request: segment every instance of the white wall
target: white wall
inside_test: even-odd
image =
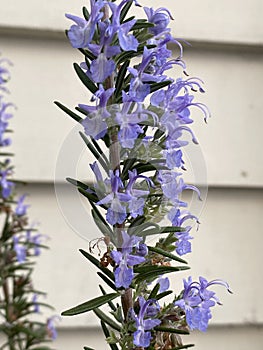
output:
[[[224,278],[229,282],[234,292],[232,296],[218,290],[224,306],[215,310],[211,328],[206,335],[195,333],[189,342],[196,342],[198,350],[246,349],[261,350],[262,346],[263,305],[261,299],[262,281],[261,264],[263,197],[262,128],[263,130],[261,87],[263,75],[263,49],[262,1],[257,0],[212,2],[208,0],[172,2],[156,1],[156,7],[172,4],[175,20],[173,30],[175,35],[192,41],[194,46],[186,49],[186,60],[189,74],[203,78],[207,92],[202,98],[213,114],[207,126],[203,124],[200,114],[196,113],[196,133],[200,142],[199,151],[189,149],[190,157],[193,152],[199,161],[189,176],[189,180],[200,182],[207,177],[210,189],[207,200],[202,204],[192,203],[198,213],[202,210],[200,230],[195,234],[192,254],[189,258],[193,276],[205,275],[209,278]],[[76,176],[70,165],[78,161],[74,155],[65,153],[68,140],[74,144],[77,151],[82,150],[79,140],[71,140],[74,123],[53,105],[53,100],[58,100],[71,107],[88,101],[88,96],[72,69],[72,62],[81,60],[81,56],[73,50],[64,38],[62,31],[70,24],[64,17],[64,12],[81,13],[81,6],[89,3],[82,1],[10,1],[1,6],[0,17],[0,52],[13,61],[10,101],[14,101],[18,108],[12,123],[15,130],[13,147],[18,178],[30,181],[24,191],[30,193],[31,219],[41,221],[42,232],[50,236],[50,251],[43,253],[35,275],[35,284],[48,292],[49,300],[60,312],[97,294],[95,271],[78,252],[78,248],[88,249],[87,239],[96,238],[99,234],[90,217],[80,200],[62,180],[67,176]],[[56,344],[57,348],[67,350],[80,348],[84,345],[94,345],[96,349],[107,349],[96,325],[96,320],[92,314],[62,320],[60,327],[60,337]],[[65,212],[67,204],[76,203],[71,215],[66,215],[69,226],[64,220],[56,201],[53,185],[58,154],[62,149],[60,156],[68,159],[69,165],[59,169],[56,179],[59,184],[59,204]],[[88,166],[79,172],[82,177],[92,180]],[[175,291],[181,289],[181,279],[173,281]],[[142,4],[151,5],[150,0],[141,0]],[[200,170],[202,156],[206,167]]]

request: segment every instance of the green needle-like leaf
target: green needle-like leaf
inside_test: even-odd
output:
[[[168,327],[158,326],[154,328],[156,331],[165,332],[173,333],[177,334],[188,335],[189,333],[189,331],[180,329],[178,329],[170,327]]]
[[[72,118],[80,124],[83,119],[75,113],[65,106],[59,102],[58,101],[54,101],[55,104],[62,110]]]
[[[152,83],[150,87],[150,91],[151,93],[163,88],[171,84],[173,82],[171,81],[167,80],[169,81],[165,81],[157,83]]]
[[[148,250],[156,253],[168,258],[172,260],[186,264],[188,263],[184,260],[180,258],[173,254],[163,250],[163,249],[158,248],[154,247],[148,246]]]
[[[163,274],[181,271],[187,270],[190,268],[186,266],[175,267],[173,266],[156,266],[152,265],[154,266],[147,266],[135,267],[133,271],[139,274],[134,278],[135,283],[139,283],[145,280],[152,279],[153,279]]]
[[[109,300],[108,304],[112,310],[112,311],[116,311],[117,309],[111,300],[110,302]],[[101,285],[99,285],[99,287],[103,295],[107,295],[107,293]]]
[[[128,12],[132,5],[132,1],[130,1],[126,3],[124,7],[123,5],[123,7],[120,14],[120,23],[124,23],[123,22]]]
[[[105,267],[101,266],[100,261],[87,252],[81,249],[80,250],[81,254],[86,258],[99,269],[108,277],[112,280],[114,281],[114,275],[110,270]]]
[[[128,60],[124,62],[119,71],[117,76],[116,83],[116,88],[114,93],[116,98],[120,95],[123,88],[124,79],[127,72],[127,68],[129,67],[130,61],[131,60]]]
[[[167,296],[173,293],[172,291],[166,291],[164,292],[163,292],[159,294],[154,298],[157,300],[163,299],[162,298]]]
[[[148,299],[152,299],[156,298],[157,295],[160,288],[160,284],[158,282],[151,292],[148,298]]]
[[[104,312],[97,308],[96,307],[93,311],[96,315],[98,317],[105,323],[111,327],[112,328],[120,332],[121,331],[121,327],[113,320],[104,313]]]
[[[138,20],[137,21],[134,26],[133,26],[131,30],[134,31],[132,30],[137,30],[141,29],[154,27],[154,24],[152,23],[147,22]]]
[[[196,345],[194,344],[185,344],[187,345],[182,345],[175,348],[170,349],[172,350],[176,350],[187,349],[191,347],[194,347]]]
[[[63,312],[62,313],[63,316],[71,316],[87,312],[91,311],[101,306],[118,297],[119,295],[119,293],[109,293],[111,294],[104,295],[93,299],[78,305],[70,309]]]
[[[101,155],[92,144],[89,140],[87,136],[84,133],[80,132],[79,133],[80,135],[83,140],[88,148],[104,169],[106,172],[107,174],[109,170],[109,164],[107,163],[105,163],[105,161]]]
[[[82,9],[83,14],[84,18],[88,21],[90,17],[90,14],[87,8],[84,6]]]
[[[161,227],[160,232],[160,233],[164,233],[179,232],[184,232],[185,230],[185,228],[176,226],[168,226],[164,227]]]
[[[92,94],[95,94],[98,89],[98,88],[92,81],[85,73],[77,63],[74,63],[73,66],[78,76],[82,82],[88,89]]]
[[[117,289],[113,282],[106,277],[105,275],[100,272],[97,272],[98,276],[101,277],[104,282],[111,288],[116,291]]]
[[[102,320],[101,323],[101,327],[104,333],[105,337],[106,338],[110,337],[110,333],[106,325]],[[112,350],[119,350],[116,344],[109,344],[109,345],[111,349]]]

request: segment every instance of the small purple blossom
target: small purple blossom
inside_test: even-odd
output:
[[[15,250],[17,261],[20,263],[24,263],[26,260],[27,251],[25,246],[23,244],[19,243],[19,237],[17,236],[13,236],[14,252]]]
[[[183,206],[187,206],[187,204],[186,203],[181,201],[180,198],[180,194],[185,190],[191,190],[197,193],[197,194],[200,200],[200,191],[195,186],[187,184],[185,184],[183,180],[180,176],[181,174],[171,170],[161,170],[158,175],[158,179],[160,183],[162,189],[165,196],[168,199],[175,205]]]
[[[97,83],[101,83],[105,81],[107,77],[109,77],[113,72],[115,68],[115,62],[112,60],[107,59],[107,57],[104,53],[100,53],[96,60],[93,60],[90,66],[90,73],[93,80],[93,81]]]
[[[120,178],[118,169],[114,172],[110,170],[110,190],[111,192],[102,199],[96,203],[97,205],[106,204],[110,204],[110,205],[107,211],[106,218],[108,222],[112,225],[119,224],[123,223],[126,218],[127,214],[126,208],[126,204],[130,199],[130,195],[125,193],[121,191],[124,186]]]
[[[130,285],[134,277],[133,266],[141,263],[145,261],[145,257],[138,254],[138,248],[139,242],[143,239],[135,236],[129,236],[128,232],[122,231],[122,238],[123,242],[121,246],[121,250],[117,251],[113,250],[111,253],[111,256],[117,265],[114,271],[115,280],[115,284],[117,288],[128,288]]]
[[[133,171],[128,171],[129,175],[129,182],[126,189],[126,193],[130,195],[130,198],[128,206],[129,206],[129,212],[132,217],[135,218],[139,215],[143,215],[144,207],[146,199],[149,193],[149,190],[141,188],[137,185],[136,187],[136,180],[140,178],[145,180],[147,185],[148,186],[152,186],[153,188],[153,184],[152,182],[148,177],[141,175],[137,175],[137,172],[135,168]]]
[[[71,26],[68,32],[68,37],[71,43],[74,48],[86,48],[91,42],[93,38],[96,28],[96,26],[103,16],[103,12],[101,11],[106,2],[102,0],[90,0],[91,13],[89,20],[86,20],[77,16],[69,14],[65,14],[67,18],[74,21],[76,23]]]
[[[41,252],[41,248],[42,240],[45,236],[46,239],[47,237],[40,233],[32,234],[32,229],[28,229],[26,233],[26,241],[32,244],[33,246],[34,254],[35,256],[39,256]]]
[[[10,78],[10,74],[8,69],[4,66],[5,64],[12,65],[11,61],[5,58],[1,58],[3,59],[0,59],[0,90],[1,89],[5,91],[5,88],[2,86],[1,85],[4,85],[9,78]]]
[[[185,170],[184,165],[185,162],[183,160],[183,154],[181,150],[171,149],[167,149],[169,150],[165,150],[164,155],[165,153],[166,160],[166,164],[169,169],[180,168],[181,168],[184,170]]]
[[[35,313],[39,313],[40,312],[40,308],[38,302],[37,303],[38,295],[35,293],[34,293],[32,298],[33,308],[34,306],[34,311]]]
[[[159,293],[162,293],[168,290],[170,286],[170,282],[168,277],[162,277],[162,276],[157,279],[156,284],[159,283],[160,287],[159,289]]]
[[[18,216],[22,216],[26,215],[27,211],[27,209],[29,206],[30,205],[24,204],[24,202],[26,195],[23,195],[19,197],[16,208],[15,209],[15,214]]]
[[[159,311],[160,307],[158,303],[155,299],[150,299],[146,301],[143,297],[139,297],[140,310],[138,316],[133,311],[133,317],[136,323],[136,330],[133,335],[133,342],[135,346],[142,347],[149,347],[151,339],[151,334],[150,330],[159,325],[162,322],[158,319],[152,318],[155,317]]]
[[[55,340],[57,338],[57,334],[56,325],[55,327],[56,320],[60,320],[60,317],[56,315],[53,316],[49,318],[48,317],[47,324],[47,333],[49,337],[53,340]]]
[[[131,29],[134,25],[136,22],[136,20],[131,20],[127,22],[121,24],[120,21],[120,17],[121,11],[123,7],[129,0],[122,0],[120,4],[118,5],[112,2],[108,3],[112,11],[112,22],[113,32],[117,34],[119,40],[119,44],[123,51],[137,51],[137,48],[139,44],[137,39],[133,36],[135,35],[129,33]],[[139,3],[135,2],[137,6],[137,4]]]
[[[187,324],[189,325],[190,329],[198,329],[203,332],[207,330],[208,323],[212,316],[210,308],[217,304],[221,305],[220,301],[216,296],[214,292],[206,289],[213,285],[222,285],[231,293],[229,286],[225,281],[219,280],[213,280],[209,282],[203,277],[199,277],[199,282],[193,282],[190,276],[187,281],[184,278],[184,289],[183,293],[182,298],[176,301],[174,305],[178,306],[185,311]]]
[[[1,192],[4,199],[6,199],[11,195],[14,185],[14,184],[12,181],[8,180],[8,176],[10,173],[9,169],[4,171],[0,171],[0,180]]]
[[[165,8],[162,7],[155,10],[151,8],[144,7],[144,10],[148,18],[148,21],[154,24],[155,25],[154,27],[149,29],[149,31],[153,33],[155,35],[159,35],[163,33],[164,31],[168,32],[171,30],[166,27],[170,24],[170,19],[173,19],[171,14],[169,10]]]
[[[176,232],[175,235],[178,240],[176,243],[176,252],[181,256],[183,255],[191,252],[191,244],[190,240],[194,237],[190,236],[190,232],[192,228],[192,226],[186,226],[184,231],[180,232]],[[173,207],[168,214],[168,219],[170,219],[173,225],[174,226],[183,227],[184,222],[188,220],[194,220],[199,224],[198,218],[194,215],[191,214],[187,211],[182,211],[179,209],[175,207]]]
[[[12,118],[12,114],[6,111],[10,107],[14,107],[12,103],[6,103],[2,101],[2,97],[0,95],[0,146],[3,147],[9,146],[11,144],[11,140],[10,138],[5,136],[5,131],[6,133],[9,123],[9,119]]]

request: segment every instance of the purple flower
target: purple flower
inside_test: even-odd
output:
[[[8,122],[11,117],[12,119],[12,114],[8,113],[7,110],[10,106],[14,107],[13,104],[9,103],[6,103],[2,102],[2,98],[0,95],[0,146],[4,147],[10,145],[11,143],[11,139],[6,137],[5,137],[4,133],[5,133],[8,127]]]
[[[142,60],[138,67],[136,68],[129,67],[128,70],[133,77],[130,82],[129,94],[128,95],[130,101],[139,102],[143,102],[146,97],[150,94],[150,86],[149,82],[160,82],[166,79],[166,77],[161,75],[156,75],[152,72],[148,73],[148,70],[151,66],[151,61],[155,55],[154,51],[148,50],[145,46],[144,49]]]
[[[194,106],[198,108],[202,111],[204,115],[204,119],[207,120],[209,113],[206,106],[200,103],[193,102],[194,96],[189,94],[189,90],[196,91],[204,92],[204,91],[201,85],[202,81],[198,79],[191,78],[184,80],[180,78],[173,83],[169,86],[167,90],[162,90],[155,93],[151,96],[151,105],[162,107],[166,112],[168,112],[175,117],[168,128],[173,126],[176,120],[180,124],[188,124],[194,122],[190,117],[190,107]],[[160,92],[162,94],[162,98],[160,101]]]
[[[171,170],[160,170],[158,174],[158,179],[161,185],[162,191],[163,189],[163,193],[174,205],[176,204],[180,206],[186,206],[188,205],[184,202],[180,201],[179,197],[183,190],[188,190],[188,189],[196,192],[200,200],[200,191],[195,186],[191,185],[185,184],[182,178],[178,178],[181,174],[173,171]]]
[[[191,244],[190,240],[194,237],[190,236],[190,232],[192,228],[191,226],[187,226],[184,231],[180,232],[176,232],[175,235],[178,240],[176,243],[176,252],[181,256],[183,255],[191,252]],[[181,212],[179,208],[173,207],[168,214],[168,219],[170,219],[174,227],[175,226],[182,227],[183,223],[188,220],[194,220],[199,224],[198,218],[194,215],[191,214],[187,211],[183,211]]]
[[[138,124],[148,119],[148,116],[138,105],[135,111],[130,112],[132,105],[129,98],[124,91],[122,92],[123,98],[123,103],[122,107],[116,114],[115,120],[120,127],[118,134],[118,139],[122,147],[130,149],[134,147],[135,142],[137,139],[139,134],[143,133],[143,128]]]
[[[101,0],[90,0],[91,13],[88,21],[84,19],[70,14],[66,14],[66,17],[77,23],[71,26],[68,32],[68,36],[72,46],[75,48],[86,48],[91,42],[93,38],[96,28],[96,26],[101,18],[103,17],[103,13],[101,10],[105,4],[105,1]]]
[[[182,160],[183,154],[181,150],[171,149],[167,149],[169,150],[165,150],[164,155],[165,153],[166,163],[167,167],[170,169],[178,168],[182,168],[184,171],[185,169],[183,166],[185,162]]]
[[[130,285],[134,277],[133,266],[141,263],[145,261],[145,257],[138,254],[138,248],[139,242],[143,239],[138,237],[133,236],[129,236],[127,232],[122,231],[122,238],[123,242],[121,246],[121,251],[112,251],[111,256],[117,265],[114,271],[115,280],[115,284],[117,288],[128,288]],[[134,250],[135,247],[135,252]]]
[[[151,334],[150,330],[159,325],[162,322],[158,319],[152,319],[156,316],[160,309],[158,302],[154,299],[150,299],[146,301],[143,297],[139,297],[140,310],[138,315],[133,314],[133,318],[135,319],[136,325],[137,330],[133,333],[133,342],[135,346],[142,347],[146,347],[150,346]]]
[[[30,206],[25,204],[24,203],[24,202],[26,195],[23,195],[19,197],[16,208],[15,209],[15,214],[18,216],[22,216],[26,215],[27,209]]]
[[[37,303],[38,296],[35,292],[33,295],[32,302],[34,307],[34,311],[35,313],[39,313],[40,312],[40,308],[38,302]]]
[[[93,80],[93,81],[97,83],[101,83],[105,81],[107,77],[108,77],[112,74],[115,69],[115,63],[112,59],[107,59],[107,57],[104,53],[100,53],[96,60],[93,60],[90,66],[90,73]]]
[[[10,74],[7,68],[6,68],[1,64],[6,63],[9,65],[12,65],[11,61],[10,61],[7,59],[0,59],[0,85],[1,85],[5,83],[6,83],[6,81],[10,78]],[[6,89],[1,86],[0,87],[0,89],[4,90]]]
[[[191,277],[189,277],[188,280],[184,280],[184,289],[183,293],[182,298],[176,301],[174,305],[178,306],[185,311],[187,324],[189,325],[190,329],[198,329],[201,331],[206,331],[208,323],[212,316],[210,308],[217,304],[221,304],[214,292],[207,289],[212,285],[218,284],[223,286],[231,293],[229,286],[225,281],[219,280],[213,280],[209,282],[203,277],[199,277],[199,282],[193,282]]]
[[[17,236],[13,236],[14,252],[15,250],[17,261],[20,263],[24,263],[26,261],[26,257],[27,253],[26,248],[24,245],[19,243],[19,237]]]
[[[4,199],[6,199],[11,195],[13,187],[14,187],[14,183],[13,182],[8,180],[7,177],[9,175],[9,171],[7,170],[5,171],[0,172],[0,180],[1,192]]]
[[[96,203],[97,205],[106,204],[111,204],[107,211],[106,218],[108,222],[112,225],[119,224],[123,223],[126,218],[127,214],[126,208],[126,204],[130,199],[130,195],[120,191],[124,187],[119,175],[119,171],[117,169],[114,174],[114,172],[110,170],[110,190],[111,192],[102,199]]]
[[[47,324],[47,333],[49,337],[53,340],[55,340],[57,337],[57,331],[55,327],[55,322],[56,320],[60,320],[59,316],[55,315],[53,316],[49,318],[48,317]]]
[[[79,104],[79,107],[86,112],[88,115],[82,122],[83,127],[86,134],[97,140],[105,136],[108,129],[108,126],[106,120],[110,115],[106,107],[108,101],[114,92],[115,88],[112,88],[105,90],[102,84],[99,84],[99,90],[93,95],[93,100],[96,100],[96,106],[91,106],[83,104]]]
[[[84,128],[85,133],[86,135],[90,136],[96,140],[100,139],[104,137],[107,131],[107,124],[101,110],[97,111],[89,114],[81,123]]]
[[[28,229],[26,233],[26,238],[27,242],[31,243],[33,245],[34,253],[35,256],[39,256],[41,252],[41,245],[43,237],[46,237],[43,234],[37,233],[34,235],[32,233],[32,229]]]
[[[108,3],[111,8],[112,12],[112,22],[113,32],[117,34],[118,36],[120,47],[121,47],[123,51],[137,51],[137,48],[139,44],[137,39],[132,34],[128,34],[136,22],[136,20],[135,19],[121,24],[120,21],[120,15],[122,7],[130,0],[122,0],[120,4],[118,5],[112,2]]]
[[[168,277],[162,277],[162,276],[157,279],[156,284],[159,283],[160,287],[159,289],[159,293],[160,293],[164,292],[168,290],[170,286],[170,282]]]
[[[155,35],[159,35],[163,33],[164,31],[169,32],[170,30],[171,29],[167,29],[167,27],[170,21],[170,19],[173,19],[168,9],[162,7],[155,10],[151,8],[144,7],[144,10],[148,18],[148,21],[156,25],[154,27],[149,29],[149,31],[153,33]]]
[[[130,196],[129,204],[129,212],[132,217],[135,218],[139,215],[143,215],[144,208],[146,199],[149,193],[149,190],[143,188],[137,184],[137,187],[136,184],[136,180],[140,178],[145,180],[148,187],[150,186],[154,186],[152,182],[148,177],[141,175],[137,175],[137,172],[135,168],[133,171],[129,171],[129,182],[127,186],[126,191]]]

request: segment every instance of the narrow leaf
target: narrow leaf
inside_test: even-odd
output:
[[[113,311],[116,311],[117,309],[111,300],[110,302],[109,300],[108,304]],[[99,285],[99,287],[103,295],[107,295],[107,293],[101,285]]]
[[[185,335],[189,334],[189,331],[180,329],[178,329],[170,327],[168,327],[158,326],[154,328],[154,330],[162,332],[165,332],[172,333]]]
[[[125,76],[127,72],[127,69],[130,63],[130,60],[128,60],[124,62],[119,71],[117,76],[116,83],[116,88],[114,93],[117,98],[121,93],[121,92],[123,85]]]
[[[72,118],[79,123],[81,123],[83,119],[75,113],[59,102],[58,101],[54,101],[55,104],[62,110]]]
[[[163,292],[157,295],[155,299],[158,300],[162,299],[162,298],[167,296],[173,293],[172,291],[167,291]]]
[[[177,267],[169,266],[141,266],[143,267],[138,267],[134,268],[134,272],[139,273],[134,279],[136,283],[138,283],[144,280],[153,279],[163,274],[181,271],[187,270],[190,268],[186,266]]]
[[[170,349],[173,350],[177,350],[186,349],[192,347],[196,346],[194,345],[196,344],[185,344],[187,345],[182,345],[175,348]]]
[[[77,187],[81,188],[86,191],[86,190],[90,189],[90,186],[87,185],[78,180],[68,177],[65,179],[71,184]]]
[[[105,337],[106,338],[110,337],[110,333],[106,325],[102,320],[101,323],[101,327],[104,333]],[[111,349],[112,350],[119,350],[116,344],[109,344],[109,345]]]
[[[161,228],[160,232],[163,233],[179,232],[184,232],[185,230],[185,228],[177,226],[168,226],[164,227],[161,227]]]
[[[157,83],[152,83],[150,87],[150,91],[151,93],[163,88],[171,84],[173,82],[171,81],[167,80],[169,81],[165,81]]]
[[[160,284],[158,282],[151,292],[148,298],[148,299],[152,299],[156,298],[157,295],[160,288]]]
[[[85,6],[82,8],[82,10],[84,18],[88,21],[90,17],[90,16],[89,12]]]
[[[78,76],[82,82],[88,89],[88,90],[94,94],[95,94],[98,89],[98,88],[92,81],[85,73],[77,63],[74,63],[73,66]]]
[[[87,312],[95,309],[101,306],[118,297],[119,295],[119,293],[109,293],[111,294],[104,295],[93,299],[78,305],[70,309],[63,312],[62,313],[63,316],[71,316]]]
[[[81,189],[83,188],[78,188],[78,191],[84,196],[91,202],[95,202],[95,204],[98,200],[98,197],[94,194],[90,193],[86,190]]]
[[[97,272],[98,276],[101,277],[104,282],[111,288],[116,291],[117,289],[113,282],[106,277],[105,275],[100,272]]]
[[[109,162],[103,151],[100,147],[98,143],[95,139],[91,137],[91,140],[96,149],[99,153],[107,165],[109,165]]]
[[[147,222],[131,227],[130,225],[130,234],[141,237],[141,236],[145,236],[145,232],[150,230],[145,230],[148,229],[151,227],[153,228],[151,229],[156,231],[153,231],[157,234],[159,233],[160,229],[159,225],[151,222]]]
[[[97,308],[96,307],[93,311],[96,315],[98,317],[105,323],[111,327],[112,328],[120,332],[121,331],[121,327],[113,320],[104,313],[104,312]]]
[[[79,132],[79,133],[81,137],[85,143],[86,145],[104,169],[106,172],[107,174],[109,170],[109,165],[105,163],[105,162],[94,146],[91,143],[85,134],[81,132]]]
[[[81,249],[79,250],[81,253],[85,258],[86,258],[93,264],[103,272],[108,277],[112,280],[114,281],[114,276],[112,272],[108,269],[105,267],[101,266],[100,262],[97,259],[87,252]]]
[[[154,24],[152,23],[141,21],[138,20],[132,28],[131,30],[134,31],[132,30],[137,30],[141,29],[154,27]]]
[[[128,12],[132,5],[133,1],[129,1],[129,3],[128,1],[122,9],[120,15],[120,22],[121,24],[124,20]]]
[[[173,254],[163,250],[163,249],[158,248],[154,247],[148,246],[148,250],[161,255],[170,259],[176,261],[186,264],[188,263],[184,260],[180,258]]]
[[[106,221],[96,206],[93,202],[90,202],[91,205],[93,210],[96,215],[96,219],[98,220],[106,226],[109,233],[109,235],[112,239],[113,237],[113,232],[111,228]]]

